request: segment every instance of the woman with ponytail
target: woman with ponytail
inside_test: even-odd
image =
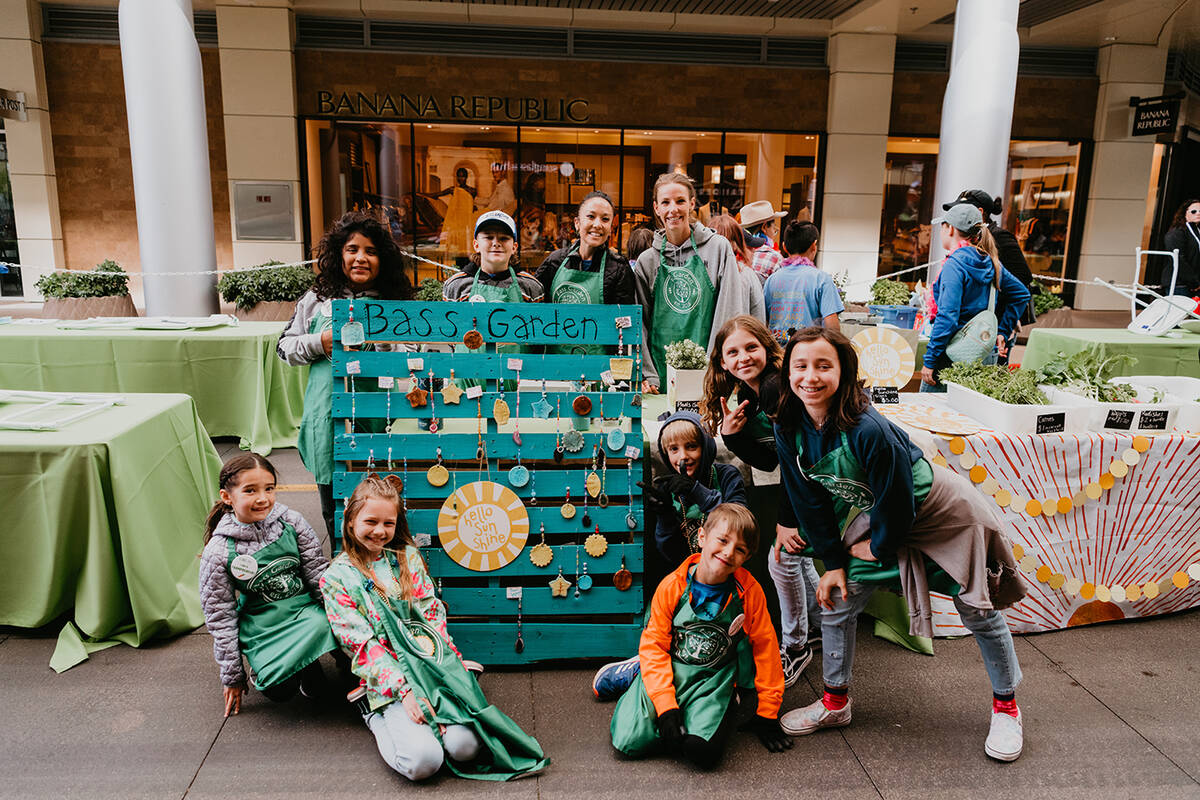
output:
[[[310,698],[324,692],[328,685],[317,661],[324,652],[339,653],[317,594],[321,575],[328,565],[319,539],[302,515],[275,501],[276,472],[270,461],[251,451],[231,458],[219,472],[219,497],[207,517],[200,571],[200,594],[206,625],[214,640],[214,656],[220,669],[226,717],[238,713],[248,684],[242,656],[249,662],[255,686],[272,701],[286,701],[299,692]]]
[[[977,206],[961,203],[951,207],[932,222],[940,225],[943,248],[948,252],[932,290],[937,311],[923,361],[921,392],[945,392],[945,386],[937,381],[938,372],[955,361],[947,351],[955,336],[982,311],[992,308],[997,320],[996,344],[991,358],[1007,355],[1011,337],[1020,315],[1029,302],[1030,292],[1001,265],[994,240],[983,221],[982,213]]]

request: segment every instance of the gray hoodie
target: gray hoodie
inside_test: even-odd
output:
[[[737,315],[753,313],[753,298],[748,285],[739,274],[734,253],[729,242],[717,232],[698,223],[691,223],[696,246],[695,250],[706,265],[708,277],[716,293],[713,319],[705,321],[709,324],[708,340],[696,343],[711,350],[715,335],[727,320]],[[668,264],[684,265],[693,253],[691,238],[678,248],[665,241],[665,230],[657,230],[654,235],[652,246],[640,255],[634,265],[636,299],[643,308],[642,366],[644,379],[656,386],[662,385],[657,370],[650,356],[650,338],[652,331],[655,283],[661,261],[660,248],[664,247]]]
[[[228,570],[228,541],[233,540],[237,555],[252,554],[277,540],[282,533],[285,521],[295,529],[305,585],[315,594],[319,593],[320,577],[330,564],[324,555],[320,540],[302,515],[277,502],[262,522],[248,524],[240,523],[231,511],[222,517],[203,551],[199,572],[200,597],[207,627],[213,638],[214,657],[219,667],[222,685],[227,687],[246,686],[246,677],[239,644],[238,616],[234,584]]]

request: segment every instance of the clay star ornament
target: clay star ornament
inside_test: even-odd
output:
[[[553,597],[566,597],[572,584],[562,575],[561,570],[556,578],[549,583]]]
[[[459,404],[464,391],[460,387],[453,383],[447,383],[441,392],[443,402],[447,404]]]
[[[413,387],[405,396],[412,408],[419,408],[427,405],[429,392],[419,387],[414,379]]]
[[[535,417],[543,419],[549,419],[553,411],[553,406],[543,397],[531,403],[530,409]]]

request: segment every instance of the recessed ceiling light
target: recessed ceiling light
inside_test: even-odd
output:
[[[1118,40],[1118,37],[1115,35],[1108,35],[1103,37],[1103,41],[1108,42],[1113,42]]]
[[[643,131],[643,134],[646,135],[652,135],[652,132],[650,131]]]

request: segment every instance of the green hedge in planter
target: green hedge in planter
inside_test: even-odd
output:
[[[316,276],[308,265],[281,266],[277,269],[251,269],[227,272],[219,280],[217,288],[223,300],[243,310],[249,309],[263,302],[294,302],[312,287]],[[266,267],[283,263],[272,260],[259,266]]]
[[[43,276],[36,281],[35,286],[45,299],[55,299],[124,296],[129,295],[128,282],[129,276],[114,260],[105,260],[90,271],[53,272]]]

